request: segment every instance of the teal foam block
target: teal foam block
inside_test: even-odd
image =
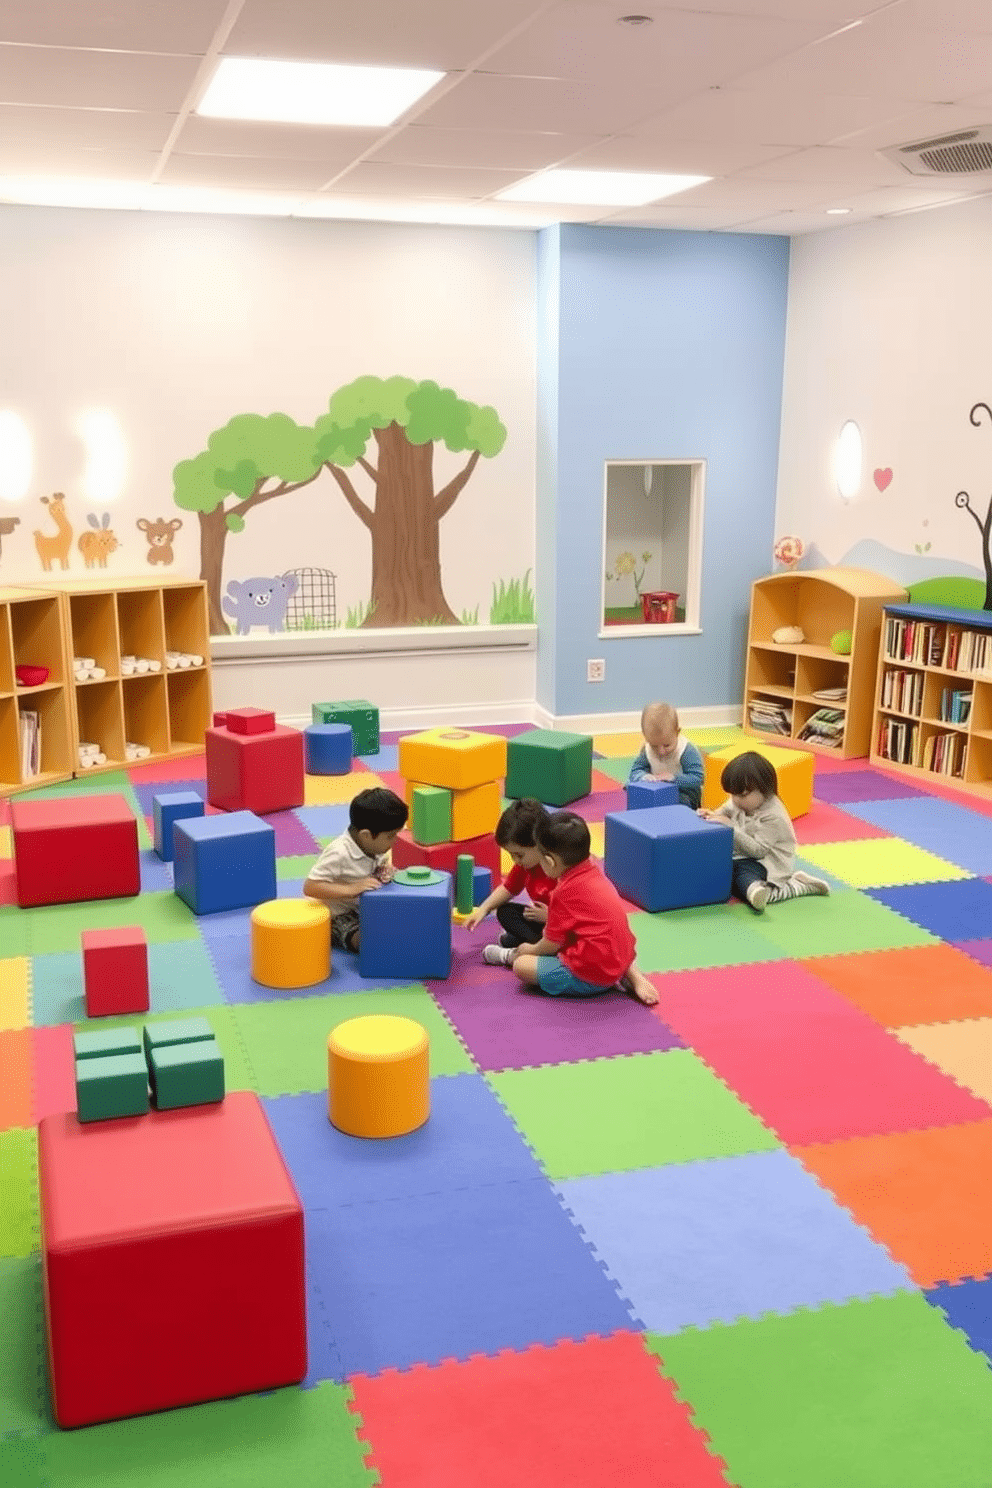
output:
[[[123,1026],[118,1028],[102,1029],[93,1031],[81,1030],[74,1033],[73,1038],[74,1053],[76,1060],[131,1054],[143,1054],[141,1032],[135,1027]]]
[[[158,1110],[173,1109],[222,1101],[225,1093],[224,1061],[219,1045],[212,1040],[161,1046],[152,1049],[149,1061],[153,1103]]]
[[[77,1116],[81,1123],[145,1114],[148,1110],[148,1072],[145,1060],[141,1052],[82,1059],[76,1065]]]

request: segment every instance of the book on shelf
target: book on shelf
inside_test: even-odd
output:
[[[945,629],[943,625],[888,616],[886,620],[884,636],[884,654],[887,659],[898,661],[908,661],[927,666],[941,666],[944,649]]]
[[[933,734],[927,739],[923,754],[922,767],[931,772],[959,778],[963,776],[967,755],[967,742],[963,735],[957,733]]]
[[[845,721],[845,715],[842,710],[822,708],[814,712],[801,729],[797,736],[799,740],[816,742],[824,746],[838,748],[842,746]]]
[[[19,722],[20,734],[21,778],[25,780],[40,774],[41,748],[41,726],[40,717],[37,711],[24,709],[20,713]]]
[[[886,669],[883,674],[881,694],[881,706],[898,712],[915,716],[921,716],[922,708],[925,674],[921,671],[909,671]]]
[[[811,696],[817,700],[827,702],[831,701],[840,702],[846,701],[847,695],[847,690],[846,686],[841,686],[837,687],[816,689]]]
[[[791,735],[792,719],[792,710],[791,705],[773,702],[762,698],[752,697],[748,703],[748,717],[750,726],[758,731],[787,736]]]
[[[880,722],[877,745],[878,757],[899,764],[919,765],[921,737],[919,725],[914,722],[907,722],[893,718],[882,718]]]
[[[963,724],[967,722],[970,715],[972,696],[971,690],[958,690],[946,688],[941,692],[940,715],[941,721]]]

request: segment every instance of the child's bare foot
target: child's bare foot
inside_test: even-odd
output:
[[[618,980],[618,985],[622,991],[646,1005],[655,1005],[658,1001],[658,992],[641,972],[631,969]]]

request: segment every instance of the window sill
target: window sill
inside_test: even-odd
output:
[[[537,625],[508,625],[504,626],[421,626],[405,628],[345,629],[306,632],[252,633],[246,636],[215,636],[211,638],[211,654],[214,664],[243,659],[268,660],[296,658],[313,660],[330,656],[446,653],[451,654],[482,651],[533,652],[537,645]]]
[[[686,623],[669,623],[653,625],[637,624],[608,626],[599,630],[597,638],[605,640],[615,639],[669,637],[691,635],[699,635],[703,633],[701,627]]]

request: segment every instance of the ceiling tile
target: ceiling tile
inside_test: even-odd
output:
[[[502,130],[444,129],[418,124],[407,125],[385,137],[375,153],[375,159],[396,163],[424,165],[501,168],[529,172],[555,165],[594,144],[597,137],[591,134],[570,134]]]
[[[894,0],[673,0],[667,5],[651,0],[636,6],[636,12],[654,15],[665,8],[695,13],[716,11],[726,15],[782,19],[793,21],[828,21],[837,26],[884,8]],[[600,5],[615,15],[623,13],[623,8],[613,0],[597,0]],[[588,4],[590,0],[562,0],[563,4]],[[981,3],[981,0],[970,0],[970,3]],[[966,5],[969,0],[959,0]]]
[[[987,35],[992,34],[992,9],[987,0],[902,0],[901,8],[902,18],[907,24],[935,27],[955,31],[970,32]]]
[[[178,112],[194,80],[200,62],[197,57],[123,52],[74,50],[31,46],[1,45],[0,50],[0,102],[28,104],[50,104],[62,107],[107,108]]]
[[[651,83],[634,84],[624,77],[605,76],[591,83],[548,78],[499,76],[479,71],[467,76],[419,115],[418,122],[432,126],[488,130],[515,129],[534,132],[590,133],[604,135],[626,131],[632,123],[657,109],[657,88]]]
[[[780,181],[834,183],[847,188],[904,184],[906,174],[896,165],[874,151],[839,147],[816,147],[780,157],[744,171],[741,178]]]
[[[731,142],[693,142],[676,139],[616,136],[582,151],[568,162],[571,168],[664,172],[687,174],[724,175],[774,158],[783,152],[783,147]]]
[[[237,156],[216,156],[174,153],[169,156],[159,179],[165,184],[237,188],[241,190],[276,189],[295,191],[317,191],[328,178],[329,168],[320,161],[298,161],[278,159],[256,159]]]
[[[316,160],[341,166],[359,157],[388,136],[388,131],[380,129],[312,127],[207,118],[191,113],[185,121],[175,147],[183,153],[253,157],[259,159]]]
[[[39,145],[62,145],[69,148],[122,148],[159,150],[164,146],[177,115],[120,110],[59,108],[0,104],[0,139],[8,143],[15,141],[33,142]]]
[[[498,4],[481,4],[466,0],[362,0],[361,5],[315,4],[313,0],[247,0],[223,49],[228,56],[261,56],[391,66],[406,66],[458,70],[472,65],[540,7],[539,0],[499,0]]]
[[[67,149],[61,144],[46,146],[0,139],[0,174],[6,175],[50,177],[61,179],[78,177],[149,182],[159,159],[159,152],[145,151]]]
[[[149,51],[200,54],[206,51],[226,9],[226,0],[170,0],[165,4],[136,0],[40,0],[4,0],[0,13],[0,41],[68,48],[104,48],[128,51]]]
[[[672,139],[707,140],[799,147],[824,143],[837,136],[887,120],[913,106],[887,98],[806,93],[778,88],[751,92],[732,87],[707,90],[639,124],[633,132],[638,135],[659,135]]]
[[[335,182],[333,189],[342,193],[391,197],[399,196],[465,199],[488,197],[520,179],[521,172],[490,170],[390,165],[386,163],[362,163],[349,170]]]
[[[983,108],[959,105],[935,105],[898,114],[886,123],[841,137],[832,142],[848,147],[880,150],[920,141],[984,124],[992,124],[992,101],[989,106]]]
[[[847,195],[831,204],[849,206],[856,213],[868,212],[874,215],[884,215],[893,213],[911,211],[962,200],[973,195],[973,191],[965,184],[959,187],[948,187],[946,182],[931,186],[916,187],[911,183],[904,187],[884,187],[868,193]]]

